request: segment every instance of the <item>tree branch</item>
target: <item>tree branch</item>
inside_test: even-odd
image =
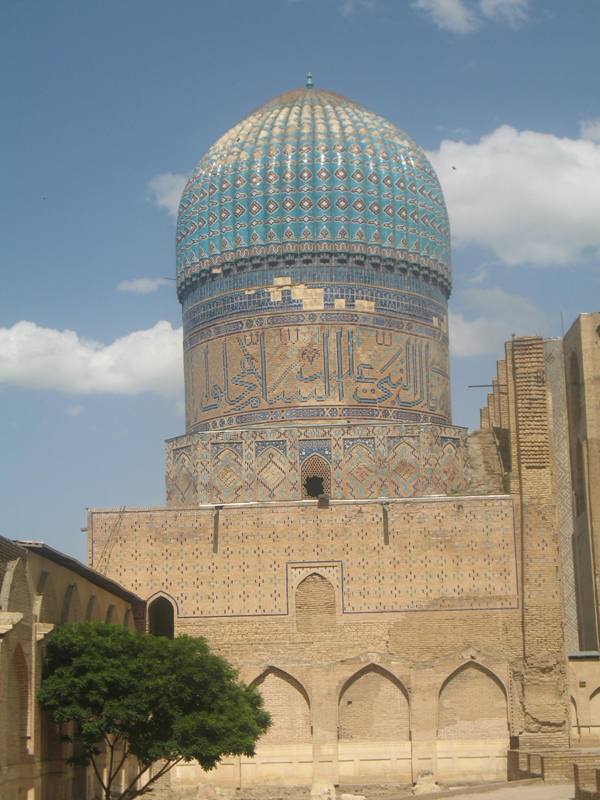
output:
[[[145,793],[151,785],[162,777],[182,760],[182,756],[178,758],[173,760],[166,763],[164,767],[159,770],[157,774],[151,777],[141,789],[140,794]]]
[[[135,794],[129,795],[130,791],[141,776],[152,764],[150,764],[141,771],[121,796],[121,800],[128,800],[146,793],[150,786],[158,780],[171,769],[181,761],[183,757],[178,758],[167,762],[155,775],[151,776],[145,784],[137,790]]]
[[[107,780],[108,782],[106,787],[110,790],[111,785],[114,778],[113,771],[114,749],[115,745],[114,736],[111,744],[109,744],[110,752],[110,757],[108,771]],[[108,737],[105,737],[107,740],[108,742]]]
[[[136,783],[139,779],[151,766],[153,762],[147,765],[141,770],[138,773],[133,780],[125,790],[123,794],[122,793],[122,798],[126,798],[131,789],[135,786]]]
[[[130,752],[125,748],[121,760],[115,768],[114,773],[114,778],[117,777],[127,758]],[[109,786],[112,782],[113,778],[112,777]]]
[[[109,787],[105,785],[98,768],[93,755],[90,758],[94,771],[99,782],[105,794]]]

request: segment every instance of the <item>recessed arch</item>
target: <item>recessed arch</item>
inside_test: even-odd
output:
[[[594,729],[594,734],[597,735],[600,731],[600,687],[597,687],[590,695],[589,709],[590,715],[590,727]]]
[[[409,697],[405,686],[394,674],[377,664],[371,663],[360,669],[343,683],[339,692],[338,709],[338,719],[339,739],[343,741],[408,741],[410,737],[410,716]]]
[[[118,624],[117,613],[116,608],[114,604],[110,604],[107,609],[105,620],[106,624]]]
[[[60,608],[56,588],[51,574],[45,570],[40,573],[36,590],[39,599],[38,608],[38,618],[40,622],[49,623],[57,623],[60,619]]]
[[[311,712],[310,700],[307,692],[301,683],[288,673],[275,667],[268,667],[250,684],[257,688],[262,696],[265,709],[271,714],[272,722],[271,726],[260,740],[261,744],[280,745],[309,743],[312,739]]]
[[[82,619],[82,611],[80,595],[76,584],[70,584],[67,588],[64,595],[60,621],[63,623],[70,622],[80,622]]]
[[[34,606],[34,595],[28,572],[23,558],[18,558],[8,562],[0,583],[0,609],[4,611],[14,611],[23,613],[27,616],[32,614]]]
[[[131,628],[131,621],[132,617],[131,610],[132,609],[128,608],[125,613],[123,619],[123,626],[126,630],[130,630]]]
[[[13,720],[15,724],[9,725],[8,756],[9,763],[17,764],[28,755],[30,748],[30,711],[29,670],[26,658],[21,645],[17,644],[12,654],[9,670],[7,718]]]
[[[572,735],[578,739],[581,734],[577,705],[574,697],[570,696],[569,710],[570,712],[570,726]]]
[[[91,622],[94,618],[94,616],[97,612],[97,602],[96,595],[92,594],[88,599],[86,607],[85,618],[84,618],[86,622]]]
[[[506,688],[500,678],[492,670],[472,660],[457,667],[442,683],[438,696],[438,739],[508,739],[508,704]]]
[[[174,638],[175,630],[175,608],[173,603],[169,598],[162,594],[158,594],[154,598],[148,605],[148,630],[150,634],[157,636],[163,636],[169,638]]]
[[[331,582],[323,575],[315,571],[306,576],[298,583],[294,594],[296,627],[298,632],[314,634],[321,631],[328,631],[335,627],[336,621],[336,599],[335,590]]]

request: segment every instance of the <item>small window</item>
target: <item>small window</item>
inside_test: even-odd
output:
[[[324,484],[323,477],[319,476],[308,476],[305,483],[305,488],[306,492],[309,497],[317,498],[324,493]]]
[[[313,454],[302,463],[301,472],[302,494],[303,499],[317,498],[321,495],[331,496],[331,473],[330,466],[326,460],[317,454]]]

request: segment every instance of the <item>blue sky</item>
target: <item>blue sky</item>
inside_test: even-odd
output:
[[[595,0],[227,0],[217,3],[198,0],[4,0],[0,5],[0,75],[2,106],[0,177],[0,424],[1,428],[0,533],[13,538],[42,539],[81,558],[85,557],[85,507],[163,504],[163,439],[183,432],[179,307],[173,286],[175,205],[182,180],[213,141],[248,112],[281,91],[302,85],[309,69],[318,85],[344,94],[393,121],[428,151],[445,190],[453,233],[454,291],[450,301],[454,422],[475,427],[484,393],[465,386],[490,381],[504,339],[513,333],[555,336],[581,312],[600,309],[600,4]]]

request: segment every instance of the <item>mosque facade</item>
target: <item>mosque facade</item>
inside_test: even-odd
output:
[[[177,291],[183,312],[186,432],[166,443],[166,506],[88,510],[88,567],[147,604],[147,629],[154,634],[200,636],[235,665],[244,681],[259,686],[273,721],[252,759],[227,759],[211,774],[190,763],[173,770],[173,787],[210,783],[232,788],[262,785],[310,785],[324,792],[337,785],[462,783],[530,776],[546,758],[546,771],[571,770],[581,744],[600,743],[600,664],[598,650],[595,488],[599,477],[600,314],[582,315],[563,341],[519,336],[508,342],[475,433],[451,424],[447,306],[451,288],[450,232],[442,189],[424,151],[391,123],[338,94],[316,89],[310,80],[305,88],[283,94],[257,109],[221,137],[198,163],[182,194],[177,227]]]
[[[244,681],[259,684],[274,725],[259,744],[256,759],[225,762],[212,777],[191,766],[181,767],[173,780],[184,783],[211,780],[233,786],[263,783],[343,784],[503,779],[507,775],[509,747],[531,751],[568,749],[570,733],[560,531],[557,509],[543,343],[536,339],[513,340],[502,385],[511,417],[486,426],[473,435],[451,423],[447,303],[451,288],[450,232],[442,190],[424,151],[391,123],[344,97],[309,86],[274,98],[233,127],[210,148],[188,180],[181,200],[177,229],[177,289],[183,312],[186,433],[166,443],[166,508],[89,512],[89,562],[148,601],[150,628],[201,636],[237,666]]]

